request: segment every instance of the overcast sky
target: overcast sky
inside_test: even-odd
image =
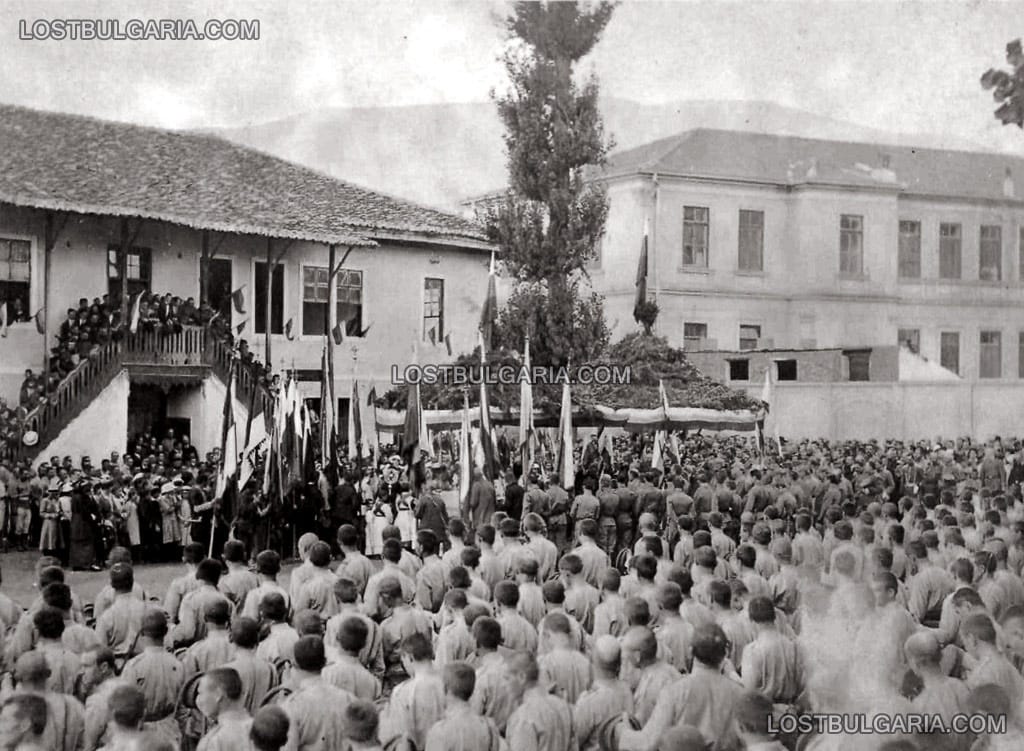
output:
[[[503,70],[498,60],[505,38],[499,21],[507,6],[497,2],[230,2],[147,2],[142,13],[134,2],[25,2],[0,0],[0,101],[171,127],[228,126],[270,120],[319,108],[485,101],[491,88],[501,84]],[[1005,43],[1024,31],[1024,3],[958,2],[623,2],[590,62],[608,95],[648,102],[694,99],[752,99],[767,100],[890,131],[947,133],[995,148],[1024,148],[1024,132],[1002,127],[992,118],[992,98],[978,86],[980,73],[1003,62]],[[18,41],[18,21],[41,18],[257,18],[262,26],[258,42],[146,42]],[[1022,19],[1019,29],[1007,21]]]

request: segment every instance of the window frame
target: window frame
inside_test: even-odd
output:
[[[764,272],[764,246],[765,214],[764,210],[750,209],[738,209],[737,252],[737,269],[742,272],[755,273]],[[751,251],[748,247],[746,255],[744,251],[745,245],[744,240],[756,236],[756,265],[745,265],[744,260],[751,257]],[[759,224],[754,225],[744,224],[744,217],[755,216],[759,217]]]
[[[1003,264],[1002,253],[1003,245],[1001,224],[980,224],[979,229],[978,259],[978,279],[982,282],[997,283],[1002,281],[1002,270]],[[994,251],[994,258],[997,263],[993,266],[985,266],[986,249],[991,255]],[[995,278],[985,277],[985,268],[995,268]],[[987,231],[993,233],[995,237],[985,237]],[[994,241],[999,244],[994,249],[991,245]],[[987,242],[990,246],[985,248]]]
[[[1024,379],[1024,330],[1018,331],[1018,379]]]
[[[798,360],[793,358],[774,359],[776,380],[778,382],[795,382],[799,380],[799,369]],[[792,377],[789,377],[788,373],[784,374],[782,367],[785,365],[788,371],[790,364],[792,367]]]
[[[429,332],[428,321],[432,321],[436,320],[438,323],[436,340],[435,344],[443,343],[445,333],[444,329],[445,319],[444,313],[445,301],[445,279],[442,277],[424,277],[423,292],[423,308],[422,312],[423,328],[422,333],[423,341],[429,341]],[[433,303],[428,298],[429,282],[440,282],[440,295],[437,303],[439,308],[437,316],[428,316],[427,307]]]
[[[998,379],[1002,378],[1002,363],[1001,330],[995,330],[987,329],[979,331],[979,379]],[[985,347],[994,347],[997,355],[995,359],[996,369],[994,374],[986,374],[986,370],[984,366],[986,362],[985,354],[990,351]],[[984,343],[985,335],[994,335],[995,342]]]
[[[13,248],[12,243],[25,244],[27,248],[27,279],[23,281],[8,278],[0,280],[0,289],[4,290],[0,295],[0,302],[9,302],[15,298],[7,294],[7,285],[25,285],[26,289],[24,296],[26,315],[30,317],[34,315],[36,306],[35,295],[36,291],[35,276],[36,272],[35,239],[31,237],[14,234],[3,233],[0,237],[0,242],[8,243],[8,273],[10,272],[11,258]]]
[[[342,298],[342,289],[359,289],[358,314],[348,321],[345,328],[345,337],[361,337],[361,333],[365,327],[363,326],[366,300],[365,275],[363,269],[353,269],[343,268],[338,271],[335,284],[337,291],[336,305],[347,304]],[[348,279],[350,275],[358,278],[358,285],[344,285],[343,280]]]
[[[1018,281],[1024,282],[1024,225],[1019,227],[1018,236]]]
[[[762,328],[761,324],[740,323],[739,326],[738,351],[745,351],[756,350],[758,347],[758,343],[762,337]],[[753,341],[753,345],[748,347],[744,347],[744,341],[750,342],[750,337],[743,337],[744,329],[756,329],[757,335]]]
[[[698,348],[692,348],[687,345],[688,340],[695,339],[699,342],[701,340],[707,341],[708,337],[708,325],[706,322],[684,321],[683,326],[683,347],[684,351],[696,351]],[[687,336],[687,326],[698,326],[703,328],[703,336],[697,337]]]
[[[911,344],[909,349],[916,354],[921,354],[921,329],[918,327],[899,327],[897,333],[897,345],[901,346],[905,343]],[[905,342],[908,338],[911,342]],[[903,336],[908,333],[910,336]]]
[[[922,226],[920,220],[899,219],[897,272],[899,279],[910,280],[922,279]],[[907,248],[905,244],[911,241],[916,241],[916,247]],[[917,273],[905,273],[905,268],[909,266],[917,267],[909,271]],[[906,230],[913,227],[916,232]],[[908,251],[913,257],[908,257]]]
[[[938,253],[939,257],[938,276],[940,280],[949,281],[962,281],[963,277],[963,228],[961,222],[939,222],[939,242]],[[945,256],[943,252],[944,241],[951,242],[955,240],[956,244],[956,252],[955,259],[955,276],[944,272],[944,262]],[[955,234],[943,234],[948,230],[955,230]]]
[[[860,278],[864,276],[864,216],[857,214],[840,214],[839,250],[839,272],[841,276],[852,278]],[[853,238],[857,238],[856,259],[856,268],[847,268],[851,265],[850,260],[851,250],[849,246]],[[856,227],[845,226],[854,220],[858,223]]]
[[[750,382],[750,358],[730,358],[727,360],[728,368],[728,376],[730,382]],[[741,378],[734,375],[733,367],[740,365],[745,366],[746,376]]]
[[[939,338],[939,362],[941,366],[960,376],[961,364],[961,331],[940,331]],[[946,344],[944,340],[948,336],[955,337],[956,358],[955,368],[951,368],[944,362],[945,358]]]
[[[130,246],[126,263],[126,271],[128,271],[128,282],[127,286],[129,298],[140,292],[152,292],[153,258],[152,248],[143,246]],[[115,282],[120,290],[120,270],[118,266],[117,257],[119,250],[119,243],[108,243],[107,250],[107,292],[111,294],[112,286]],[[138,276],[133,276],[131,272],[132,264],[132,256],[138,256]]]
[[[865,349],[844,350],[843,355],[847,361],[847,382],[870,382],[871,348],[863,348]],[[863,370],[860,369],[863,364]],[[857,368],[854,367],[856,362]]]
[[[682,269],[708,269],[710,252],[710,207],[705,206],[683,205],[682,259]],[[696,258],[693,254],[693,249],[698,249],[698,246],[688,242],[688,236],[693,234],[687,231],[692,228],[703,231],[703,263],[696,262]],[[698,212],[703,212],[703,220],[688,215],[688,213],[696,214]],[[689,247],[691,251],[691,261],[687,263],[687,253]]]

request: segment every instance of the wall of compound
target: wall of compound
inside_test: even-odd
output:
[[[785,439],[824,438],[832,440],[897,439],[908,440],[944,438],[968,435],[981,441],[995,436],[1024,435],[1024,384],[1012,381],[988,381],[984,382],[924,383],[901,382],[885,383],[775,383],[774,402],[765,424],[768,435],[774,435],[777,425],[779,434]],[[760,394],[761,387],[750,386],[746,391],[756,399]]]

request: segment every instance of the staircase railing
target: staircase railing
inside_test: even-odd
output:
[[[123,366],[124,341],[112,341],[96,348],[73,369],[48,396],[48,400],[41,403],[27,413],[22,425],[22,438],[26,432],[35,432],[39,438],[33,447],[26,447],[20,439],[16,445],[6,447],[9,459],[30,458],[53,439],[80,411],[83,404],[92,399],[110,383]]]
[[[255,412],[263,411],[268,416],[272,414],[275,400],[266,383],[262,372],[254,365],[241,359],[236,359],[236,396],[245,406],[255,405]],[[216,336],[211,332],[207,332],[205,354],[204,359],[225,384],[229,383],[231,363],[235,357],[233,347],[231,343]]]
[[[232,343],[220,339],[205,327],[187,326],[175,333],[143,331],[97,347],[74,368],[48,396],[48,401],[41,403],[29,411],[23,420],[19,439],[4,447],[0,445],[0,457],[9,460],[32,459],[74,419],[88,403],[102,391],[126,365],[147,364],[170,365],[208,365],[224,382],[228,382],[233,351]],[[238,360],[236,391],[238,399],[247,406],[254,404],[268,415],[272,413],[274,400],[261,374],[253,364]],[[39,435],[32,447],[24,446],[23,436],[30,431]]]

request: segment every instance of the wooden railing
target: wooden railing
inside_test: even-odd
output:
[[[207,330],[202,326],[186,326],[178,333],[166,333],[153,331],[141,332],[129,336],[125,338],[124,363],[139,363],[173,365],[203,365],[203,354],[206,348]]]
[[[248,408],[251,404],[256,407],[254,414],[261,410],[269,416],[273,412],[274,398],[262,377],[251,364],[236,358],[236,397]],[[204,360],[209,364],[226,385],[229,381],[231,364],[234,354],[230,343],[210,334],[207,336]]]
[[[0,457],[10,460],[31,459],[63,430],[114,378],[126,365],[153,364],[175,366],[208,365],[224,382],[228,382],[233,351],[231,344],[218,338],[204,327],[186,326],[179,333],[141,332],[97,347],[73,369],[49,395],[49,400],[30,410],[24,419],[21,434],[33,431],[39,436],[33,447],[26,447],[21,439],[14,446],[0,447]],[[236,388],[236,396],[246,407],[255,403],[269,415],[273,411],[274,399],[254,367],[243,361],[238,361]]]
[[[93,399],[105,388],[122,369],[124,341],[113,341],[97,348],[73,369],[48,396],[48,401],[41,403],[26,414],[22,428],[22,435],[31,431],[39,435],[34,447],[26,447],[21,440],[14,446],[7,446],[8,459],[31,458],[46,445]]]

